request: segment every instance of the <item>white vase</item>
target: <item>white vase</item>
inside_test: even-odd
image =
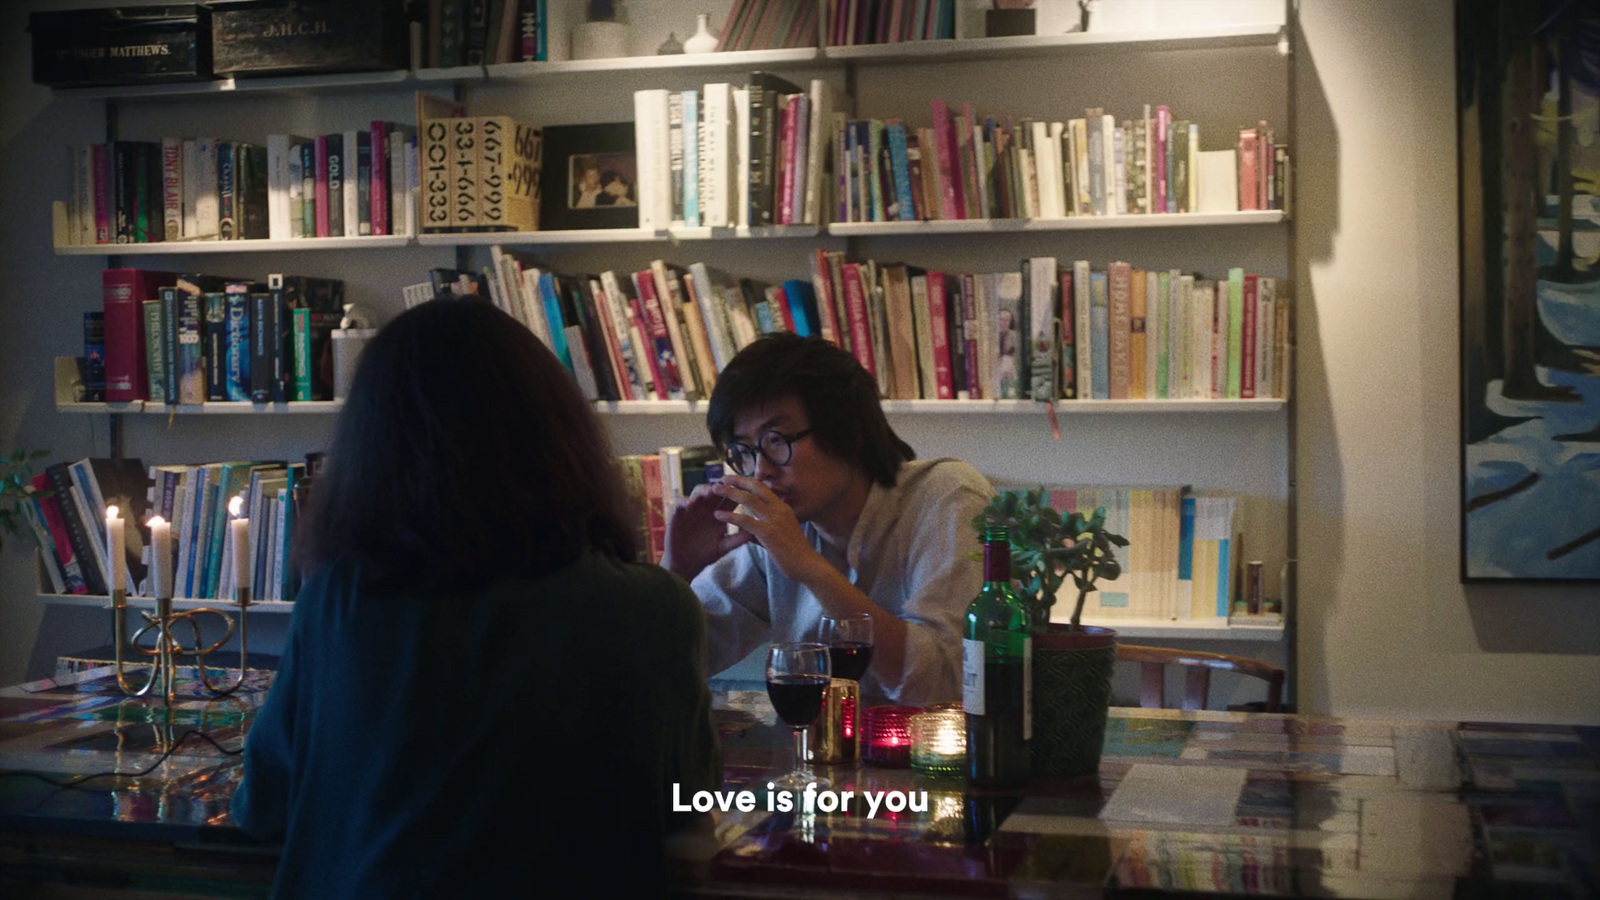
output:
[[[698,22],[696,34],[685,41],[683,45],[685,53],[690,54],[711,53],[717,49],[718,39],[710,30],[710,15],[702,13],[698,15]]]

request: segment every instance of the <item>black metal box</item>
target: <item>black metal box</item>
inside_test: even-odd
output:
[[[192,4],[94,9],[30,13],[29,26],[33,47],[33,82],[54,87],[68,87],[203,80],[210,78],[210,30],[207,10]]]
[[[404,4],[401,0],[215,0],[204,4],[210,11],[214,73],[241,77],[401,69],[407,66],[407,25]]]

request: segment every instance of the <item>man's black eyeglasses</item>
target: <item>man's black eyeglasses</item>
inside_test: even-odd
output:
[[[755,473],[758,462],[758,454],[772,464],[778,466],[786,466],[792,458],[792,445],[812,434],[812,429],[806,429],[791,435],[786,435],[775,430],[766,431],[760,435],[755,446],[739,442],[733,442],[728,445],[725,460],[738,475],[749,477]]]

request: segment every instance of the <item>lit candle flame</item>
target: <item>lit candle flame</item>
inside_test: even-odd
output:
[[[113,504],[106,507],[106,519],[109,520],[119,518],[119,508]]]
[[[167,524],[161,516],[157,515],[150,518],[147,522],[147,526],[152,527],[159,525],[163,525]]]
[[[243,504],[243,496],[239,495],[232,498],[229,502],[228,510],[231,516],[236,518],[241,515]]]

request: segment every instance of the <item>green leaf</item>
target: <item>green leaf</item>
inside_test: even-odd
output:
[[[44,450],[34,452],[28,456],[28,461],[35,461],[47,457],[50,451]]]

